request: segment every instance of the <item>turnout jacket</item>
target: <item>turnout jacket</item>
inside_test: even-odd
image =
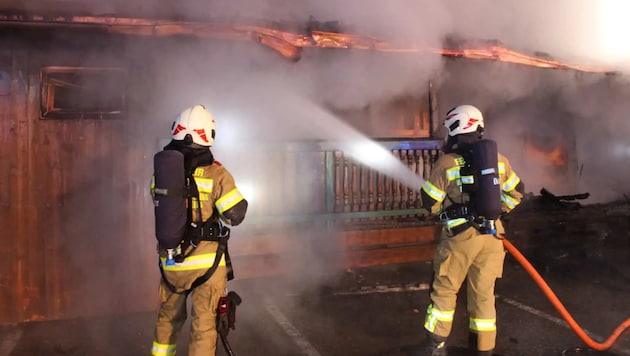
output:
[[[424,182],[421,191],[423,207],[428,210],[433,214],[439,214],[446,208],[453,204],[465,204],[469,202],[470,198],[468,193],[463,192],[462,186],[469,183],[466,178],[461,176],[459,169],[465,165],[464,157],[456,153],[448,153],[441,156],[433,166],[429,179]],[[506,157],[499,153],[498,156],[498,169],[501,191],[502,211],[508,213],[520,203],[523,196],[521,180],[513,170],[509,161]],[[447,226],[451,228],[456,226]]]
[[[199,198],[192,197],[192,221],[200,225],[208,221],[217,221],[221,219],[226,223],[233,226],[238,225],[244,220],[248,204],[236,186],[233,176],[221,163],[215,160],[212,164],[195,168],[193,175],[199,194]],[[160,260],[167,278],[179,289],[189,289],[196,278],[203,275],[205,271],[213,265],[215,259],[218,243],[213,241],[201,241],[191,254],[183,262],[170,266],[165,265],[166,253],[165,249],[159,249]],[[225,254],[219,262],[219,266],[226,266]],[[184,252],[191,250],[193,246],[189,246]],[[151,189],[153,193],[154,184],[152,181]],[[173,273],[177,273],[180,277],[174,277]]]

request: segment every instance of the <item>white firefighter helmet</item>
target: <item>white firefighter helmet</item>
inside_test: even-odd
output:
[[[484,121],[483,116],[480,110],[474,106],[470,105],[460,105],[449,110],[446,114],[444,125],[448,130],[449,136],[455,136],[461,134],[472,133],[482,131],[484,127]]]
[[[172,123],[172,140],[185,140],[186,136],[190,135],[193,143],[203,146],[212,146],[214,142],[216,128],[214,119],[210,112],[206,110],[203,105],[196,105],[182,111],[178,118]]]

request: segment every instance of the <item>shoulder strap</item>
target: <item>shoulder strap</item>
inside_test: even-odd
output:
[[[454,153],[460,156],[460,157],[453,158],[456,165],[459,170],[459,174],[461,178],[461,174],[462,168],[466,169],[466,167],[470,165],[470,161],[467,159],[466,155],[460,152],[464,150],[459,150],[461,151],[453,152]],[[450,202],[453,205],[457,204],[461,205],[463,201],[463,194],[462,197],[462,202],[455,202],[454,200],[447,192],[446,197]],[[463,161],[463,164],[460,164],[461,161]]]
[[[188,215],[188,222],[189,226],[195,220],[193,214],[193,198],[196,198],[198,203],[199,201],[199,193],[197,185],[193,174],[194,170],[186,172],[186,192],[188,207],[187,205]],[[201,208],[199,203],[197,207],[197,214],[200,220],[201,216]]]

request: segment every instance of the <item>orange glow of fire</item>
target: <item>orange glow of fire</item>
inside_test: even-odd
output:
[[[537,160],[542,161],[552,166],[557,167],[561,167],[567,164],[566,156],[565,152],[560,145],[555,146],[552,150],[543,150],[534,146],[534,145],[526,143],[525,146],[527,154]]]
[[[88,25],[100,27],[111,33],[145,36],[189,36],[250,41],[256,41],[274,50],[284,57],[294,60],[299,60],[303,48],[310,47],[351,49],[403,53],[431,53],[449,57],[459,57],[473,59],[497,61],[550,69],[569,69],[583,72],[604,73],[615,73],[609,68],[573,64],[540,57],[527,55],[496,44],[496,42],[479,45],[471,45],[466,48],[430,48],[404,45],[400,46],[377,38],[352,34],[312,30],[306,34],[286,31],[266,27],[207,22],[177,21],[127,17],[97,16],[48,16],[32,14],[8,14],[0,12],[0,23],[7,22],[26,24]]]
[[[572,64],[554,60],[527,55],[498,45],[490,45],[482,47],[459,49],[438,49],[398,46],[375,38],[350,34],[336,33],[317,31],[312,31],[311,36],[290,34],[286,32],[276,31],[271,35],[268,29],[260,28],[250,28],[250,30],[261,31],[275,37],[281,41],[285,41],[286,45],[298,47],[342,48],[347,49],[370,50],[384,52],[411,53],[434,53],[449,57],[459,57],[471,59],[487,60],[503,62],[550,69],[568,69],[586,72],[602,73],[611,72],[608,68]]]
[[[303,48],[325,48],[348,49],[400,53],[429,53],[441,55],[447,57],[458,57],[472,59],[496,61],[549,69],[566,69],[596,73],[609,73],[614,72],[609,68],[572,64],[550,59],[527,55],[496,44],[476,45],[469,48],[431,48],[411,46],[400,46],[377,38],[352,34],[320,31],[312,31],[308,34],[294,33],[266,27],[243,25],[244,26],[185,23],[151,23],[134,21],[132,26],[125,21],[115,27],[110,19],[108,31],[113,32],[140,35],[155,35],[159,36],[180,35],[240,40],[254,40],[274,50],[284,57],[294,60],[298,60]]]

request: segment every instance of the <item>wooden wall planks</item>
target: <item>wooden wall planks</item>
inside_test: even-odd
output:
[[[156,301],[155,291],[159,278],[153,247],[153,211],[147,189],[152,152],[134,136],[143,129],[141,120],[40,120],[39,115],[39,71],[43,65],[56,65],[79,62],[81,54],[78,49],[58,49],[55,53],[17,44],[14,49],[0,50],[0,190],[0,271],[0,323],[103,315],[153,309]],[[271,163],[284,167],[285,173],[281,186],[267,194],[282,196],[282,188],[290,187],[301,195],[284,200],[298,207],[303,200],[313,202],[299,212],[305,216],[341,212],[360,212],[412,208],[417,207],[417,196],[382,175],[351,162],[340,152],[293,152],[283,155],[268,154]],[[314,248],[333,253],[330,262],[337,268],[417,260],[427,255],[417,252],[422,242],[396,250],[404,253],[397,257],[374,246],[363,246],[382,225],[352,233],[352,225],[374,220],[388,220],[387,229],[376,242],[399,240],[396,217],[348,219],[346,228],[316,226],[326,237],[325,243],[313,243]],[[301,254],[306,247],[285,235],[250,235],[245,230],[240,237],[237,229],[232,249],[239,278],[256,278],[262,271],[282,273],[285,260]],[[400,159],[419,169],[424,153],[410,150],[396,152]],[[335,181],[329,186],[327,157],[337,157]],[[286,214],[287,210],[276,204],[267,211],[273,215]],[[302,177],[310,175],[309,189],[301,189]],[[267,247],[247,247],[255,238],[258,243],[268,243]],[[142,108],[131,107],[135,115],[143,117]],[[306,193],[312,191],[321,193],[312,197]],[[417,238],[427,238],[425,230]]]

